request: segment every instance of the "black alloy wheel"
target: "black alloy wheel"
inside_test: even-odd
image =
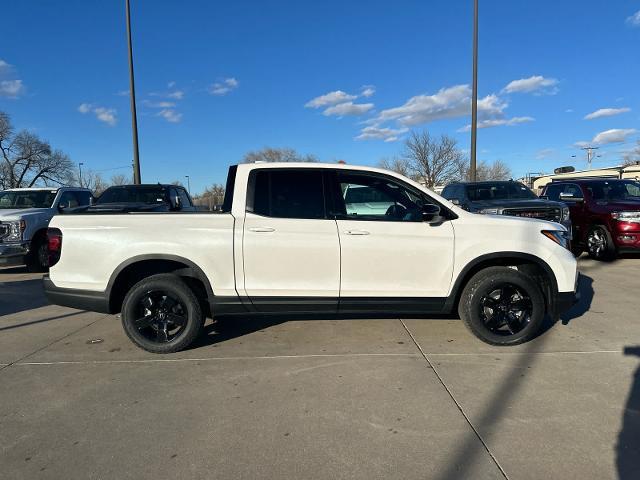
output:
[[[200,333],[204,324],[205,319],[200,301],[194,292],[184,280],[177,275],[169,274],[157,274],[144,279],[135,284],[127,293],[124,300],[121,313],[123,328],[130,339],[139,347],[153,353],[173,353],[184,349],[191,345]]]
[[[530,274],[509,266],[496,266],[485,268],[476,273],[465,286],[461,295],[458,310],[460,317],[475,336],[486,343],[501,346],[516,345],[530,340],[539,334],[543,327],[547,304],[539,284],[540,280]]]
[[[133,320],[135,326],[141,334],[150,341],[161,344],[166,343],[179,336],[188,321],[186,307],[181,303],[179,299],[174,297],[171,293],[159,290],[147,291],[138,301],[137,318]]]
[[[597,260],[605,260],[613,258],[615,255],[615,248],[611,236],[606,228],[599,226],[594,226],[588,232],[586,241],[587,251],[590,257]]]
[[[486,328],[491,332],[497,335],[513,335],[518,333],[524,329],[532,318],[533,307],[530,297],[524,290],[515,285],[506,283],[499,286],[495,290],[488,292],[481,298],[480,305],[481,309],[480,314]]]

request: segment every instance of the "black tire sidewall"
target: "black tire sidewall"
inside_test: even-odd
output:
[[[47,237],[38,236],[32,243],[28,254],[26,260],[26,264],[28,271],[33,272],[46,272],[48,269],[48,265],[43,265],[40,261],[39,249],[47,245]]]
[[[198,299],[186,283],[176,275],[166,274],[162,274],[149,277],[135,284],[126,295],[122,306],[121,319],[125,332],[132,342],[144,350],[154,353],[173,353],[187,348],[198,336],[204,323],[204,317]],[[143,336],[133,324],[136,314],[137,305],[143,295],[154,290],[165,291],[181,301],[187,310],[187,323],[178,336],[166,343],[156,343]]]
[[[543,293],[533,279],[515,270],[505,267],[497,267],[481,271],[472,278],[465,289],[461,302],[460,314],[468,328],[480,339],[486,343],[499,346],[514,345],[523,343],[535,337],[543,326],[546,310],[546,303]],[[494,290],[499,286],[506,283],[512,284],[523,290],[529,295],[533,307],[530,321],[524,329],[514,335],[504,336],[490,332],[486,327],[480,314],[482,297]]]

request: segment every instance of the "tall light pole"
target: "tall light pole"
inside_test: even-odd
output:
[[[190,177],[189,175],[185,175],[185,178],[187,179],[188,191],[190,195]]]
[[[471,132],[470,176],[470,180],[475,182],[477,180],[476,157],[477,127],[477,93],[478,47],[478,0],[474,0],[474,14],[473,37],[473,68],[472,91],[472,109]]]
[[[581,149],[586,151],[587,153],[588,169],[590,170],[592,165],[592,160],[595,155],[594,154],[594,150],[599,149],[599,147],[587,146],[589,147],[585,147],[581,148]]]
[[[135,95],[134,74],[132,44],[131,33],[130,10],[130,0],[125,0],[126,6],[126,18],[127,28],[128,50],[129,66],[130,88],[130,97],[132,121],[133,149],[133,176],[134,184],[141,184],[141,179],[139,157],[137,120]]]
[[[83,162],[79,162],[78,164],[79,172],[79,185],[82,189],[83,186],[82,179],[82,168]]]

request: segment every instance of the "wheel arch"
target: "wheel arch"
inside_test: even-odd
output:
[[[455,281],[453,287],[445,305],[445,309],[450,312],[455,310],[460,301],[460,297],[464,288],[470,279],[477,273],[485,268],[497,266],[515,266],[522,271],[528,272],[541,281],[541,285],[545,299],[547,311],[552,311],[554,304],[554,300],[558,291],[557,279],[551,267],[542,259],[534,255],[521,252],[516,252],[506,251],[504,252],[496,252],[483,255],[472,260],[462,269]]]
[[[192,261],[181,256],[165,254],[147,254],[136,256],[126,260],[119,265],[112,274],[107,285],[106,292],[110,313],[116,313],[120,312],[126,292],[136,283],[142,279],[151,275],[162,273],[173,273],[185,280],[203,302],[202,306],[206,308],[206,313],[210,313],[210,308],[214,294],[209,280],[200,267]]]

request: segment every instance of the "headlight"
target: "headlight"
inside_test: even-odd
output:
[[[570,237],[569,232],[562,230],[542,230],[541,233],[548,238],[563,247],[569,249],[569,245]]]
[[[479,210],[478,213],[483,214],[495,214],[493,215],[499,214],[499,209],[495,208],[487,208],[485,209]]]
[[[9,225],[8,235],[4,239],[5,242],[9,242],[22,241],[22,235],[26,228],[26,223],[23,219],[18,221],[4,222]]]
[[[619,212],[612,212],[611,217],[619,221],[635,223],[640,223],[640,211],[621,211]]]
[[[570,215],[570,211],[569,207],[565,206],[563,208],[562,206],[561,217],[561,221],[563,222],[569,219]]]

